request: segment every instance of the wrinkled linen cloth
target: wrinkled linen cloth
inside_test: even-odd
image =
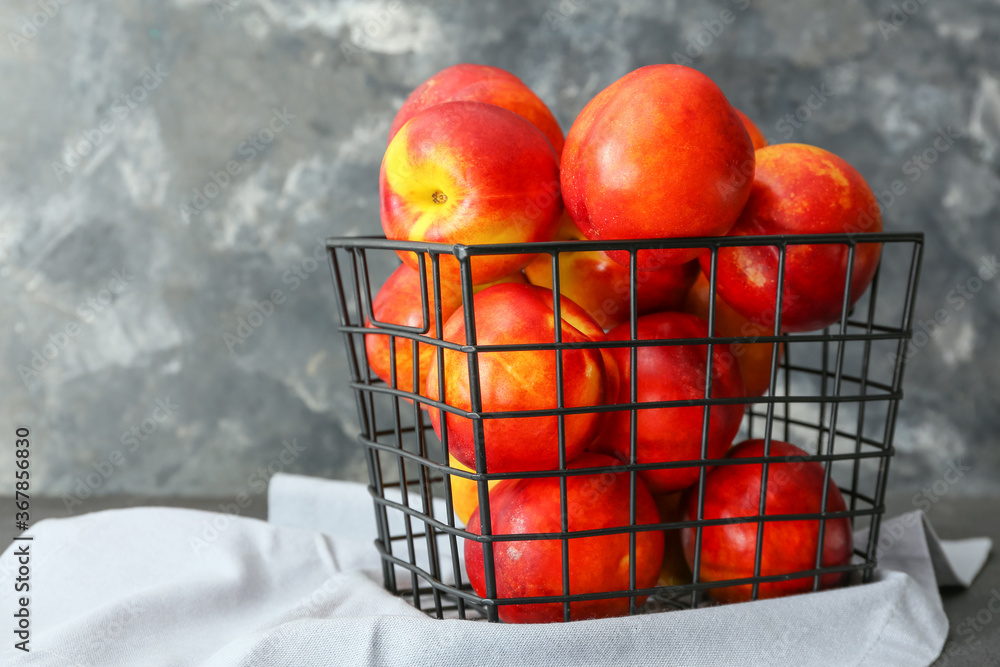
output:
[[[223,513],[152,507],[104,511],[72,518],[41,521],[0,556],[0,614],[8,620],[0,664],[61,666],[160,665],[285,665],[301,667],[339,665],[705,665],[928,665],[940,654],[949,628],[937,586],[970,584],[992,548],[989,539],[939,540],[921,512],[912,512],[883,522],[877,578],[871,583],[793,597],[630,617],[541,625],[507,625],[468,620],[435,620],[382,588],[382,565],[373,543],[376,533],[371,499],[366,486],[279,473],[270,480],[268,522]],[[15,650],[14,614],[23,595],[30,596],[30,652]],[[24,544],[29,544],[30,593],[16,593],[14,585]]]

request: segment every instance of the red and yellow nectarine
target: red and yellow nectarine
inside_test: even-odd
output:
[[[757,521],[702,527],[699,581],[713,582],[753,577],[758,527]],[[769,462],[764,516],[820,513],[825,468],[816,461]],[[815,569],[819,541],[819,519],[764,522],[760,576],[782,575]],[[706,474],[703,519],[725,519],[758,516],[763,464],[718,465]],[[821,567],[833,567],[849,564],[853,551],[853,538],[850,523],[846,517],[826,520]],[[763,599],[812,591],[813,577],[760,583],[758,595]],[[710,589],[711,596],[721,601],[732,602],[751,600],[752,585],[745,584]],[[733,447],[724,457],[730,459],[763,457],[764,440],[747,440]],[[843,512],[847,508],[838,487],[831,480],[827,495],[826,512]],[[772,440],[770,456],[807,457],[806,452],[788,443]],[[684,528],[682,536],[687,562],[694,567],[695,528]],[[691,488],[685,501],[685,520],[697,519],[697,489]],[[844,583],[847,573],[833,573],[820,577],[820,588],[828,588]]]
[[[630,289],[629,268],[613,260],[602,250],[560,253],[560,293],[568,297],[586,310],[600,326],[608,330],[630,318]],[[637,271],[637,306],[639,315],[660,311],[679,309],[699,271],[697,261],[692,261],[681,265],[669,266],[657,271]],[[542,253],[523,270],[530,283],[552,289],[551,255]],[[557,240],[580,240],[584,238],[565,213]]]
[[[632,71],[599,93],[581,112],[567,135],[561,164],[563,197],[568,211],[587,239],[671,238],[724,235],[735,222],[749,195],[754,165],[753,144],[738,114],[715,83],[699,71],[679,65],[652,65]],[[654,270],[692,260],[704,251],[694,250],[658,250],[638,253],[640,269]],[[628,261],[628,253],[616,251],[608,254],[625,265]]]
[[[380,170],[380,210],[383,229],[388,239],[458,244],[534,242],[553,239],[562,209],[559,187],[558,158],[545,136],[527,120],[512,111],[480,102],[448,102],[430,107],[412,117],[395,136],[387,148]],[[533,254],[472,257],[473,283],[489,283],[519,270],[533,259]],[[453,256],[441,256],[441,275],[458,276],[458,262]],[[413,252],[399,252],[402,261],[416,269],[418,260]]]
[[[566,477],[568,531],[579,531],[622,527],[620,534],[574,538],[568,540],[569,576],[569,595],[629,590],[630,569],[629,520],[630,486],[629,473],[600,473]],[[562,561],[562,542],[559,538],[527,541],[498,541],[493,544],[497,598],[533,597],[563,594]],[[509,480],[490,491],[491,534],[559,533],[561,529],[560,480],[556,477]],[[656,584],[663,553],[663,534],[657,530],[636,533],[635,566],[636,588],[651,588]],[[558,622],[563,620],[563,603],[500,604],[498,617],[508,623]],[[629,597],[570,602],[571,621],[625,615],[629,612]],[[468,539],[463,550],[470,582],[478,595],[486,596],[482,544]],[[659,523],[659,515],[652,497],[640,480],[635,488],[636,524],[641,525]],[[613,466],[617,461],[606,456],[585,453],[567,467],[573,469]],[[474,512],[468,526],[470,533],[481,534],[479,512]],[[637,597],[636,604],[641,605],[645,598]]]
[[[826,150],[801,144],[778,144],[757,150],[757,167],[750,198],[728,236],[783,235],[833,233],[861,234],[882,231],[881,216],[877,200],[862,176],[847,162]],[[785,263],[781,325],[782,331],[799,332],[821,329],[840,320],[848,260],[848,246],[840,244],[788,245]],[[718,293],[729,305],[754,322],[768,328],[774,325],[779,259],[779,249],[775,246],[742,246],[719,249],[717,279]],[[882,245],[873,243],[858,243],[850,283],[849,304],[856,302],[871,282],[878,264]],[[699,257],[704,272],[708,274],[710,256]]]
[[[552,350],[515,350],[477,353],[482,412],[556,409],[557,405],[556,351]],[[530,285],[500,284],[481,291],[473,298],[477,345],[554,344],[555,332],[552,291]],[[554,416],[483,418],[487,472],[506,472],[555,469],[558,464],[558,418]],[[606,402],[606,369],[600,349],[571,349],[562,351],[564,407],[598,406]],[[469,412],[471,405],[468,355],[460,351],[444,350],[445,403]],[[604,341],[603,332],[581,308],[564,297],[560,299],[562,341],[567,342]],[[603,416],[599,412],[565,415],[565,450],[567,462],[582,452],[598,433]],[[447,412],[446,419],[449,450],[461,463],[475,469],[473,419]],[[466,345],[464,307],[458,308],[444,326],[444,339]],[[440,397],[436,357],[428,372],[427,395],[432,398]],[[436,408],[429,411],[433,428],[441,436],[441,421]]]

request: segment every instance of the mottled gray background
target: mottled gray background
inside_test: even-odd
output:
[[[971,468],[953,488],[959,494],[999,493],[1000,458],[997,437],[1000,281],[989,282],[959,309],[947,297],[997,251],[1000,139],[1000,9],[996,1],[910,0],[911,16],[889,1],[785,0],[682,2],[564,0],[547,2],[342,2],[318,0],[94,0],[69,2],[34,32],[21,22],[45,3],[7,0],[0,11],[0,97],[0,360],[0,443],[9,443],[20,423],[33,428],[33,492],[62,496],[97,494],[224,495],[260,489],[260,469],[277,460],[284,447],[301,450],[285,470],[350,479],[364,478],[363,458],[352,442],[356,416],[334,318],[329,272],[309,260],[320,238],[333,234],[377,233],[377,173],[390,121],[406,95],[428,75],[459,61],[495,64],[519,75],[550,105],[565,130],[593,94],[642,64],[674,62],[700,34],[705,47],[691,59],[773,138],[822,145],[849,160],[881,191],[900,178],[909,186],[885,211],[887,230],[924,230],[928,241],[917,316],[925,319],[944,308],[950,317],[909,364],[891,489],[914,492],[943,476],[950,460]],[[914,182],[906,180],[906,162],[932,145],[941,126],[964,135]],[[278,288],[286,299],[231,352],[223,338]],[[245,161],[241,172],[196,216],[180,212],[231,160]],[[267,125],[276,109],[295,117],[253,158],[242,141]],[[806,103],[812,89],[831,91],[799,128],[781,120]],[[36,377],[20,375],[53,338],[58,350]],[[0,492],[11,493],[11,456],[0,456]],[[72,154],[87,134],[101,141],[77,161]],[[153,432],[132,442],[128,433],[144,423]],[[142,72],[147,66],[167,73],[160,83]]]

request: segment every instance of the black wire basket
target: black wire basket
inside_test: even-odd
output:
[[[382,238],[330,238],[327,242],[339,316],[369,476],[385,588],[435,617],[502,619],[504,605],[546,605],[560,609],[558,621],[578,620],[578,603],[612,598],[626,600],[629,615],[713,604],[714,592],[744,585],[753,600],[771,583],[808,579],[816,591],[827,576],[841,576],[849,583],[870,582],[878,561],[879,535],[895,427],[923,248],[922,233],[876,233],[785,236],[558,242],[467,246],[393,241]],[[559,325],[551,342],[503,347],[477,344],[472,265],[474,258],[532,253],[551,256],[553,293],[560,292],[560,259],[567,253],[593,250],[627,252],[630,337],[616,342],[564,342]],[[639,348],[697,344],[707,349],[704,398],[639,403],[633,374],[630,400],[587,408],[591,412],[629,411],[632,423],[630,455],[613,465],[571,469],[566,453],[565,420],[582,409],[564,406],[563,356],[570,350],[617,347],[629,353],[634,369]],[[709,286],[708,337],[661,340],[637,340],[639,253],[663,249],[702,249]],[[772,247],[779,257],[772,335],[715,336],[717,271],[720,250],[736,247]],[[796,246],[835,244],[847,249],[840,320],[817,332],[781,333],[787,250]],[[557,378],[555,407],[543,410],[488,413],[482,407],[478,357],[500,349],[554,351]],[[488,473],[484,423],[493,419],[515,419],[530,416],[554,416],[558,421],[559,465],[553,470]],[[492,534],[490,481],[541,477],[559,479],[560,530],[540,533]],[[636,448],[638,414],[641,410],[701,406],[704,414],[701,457],[679,463],[639,463]],[[561,561],[556,564],[558,593],[505,598],[499,591],[494,550],[506,542],[528,543],[539,539],[561,546]],[[577,474],[628,475],[629,517],[625,525],[570,531],[567,481]],[[428,397],[413,363],[413,377],[402,383],[396,372],[396,340],[411,340],[413,360],[420,344],[433,346],[441,374],[445,351],[468,356],[469,404],[465,409]],[[573,592],[571,584],[570,543],[575,539],[611,535],[628,536],[628,586],[613,591]],[[714,346],[771,342],[769,389],[760,396],[712,397]],[[688,490],[693,516],[655,523],[637,522],[637,478],[646,471],[681,467],[698,467],[698,481]],[[762,472],[760,502],[755,517],[705,519],[705,476],[717,466],[756,465]],[[815,513],[766,514],[765,495],[770,465],[806,461],[823,466],[823,503]],[[756,524],[753,576],[707,580],[701,573],[704,530],[736,523]],[[762,543],[765,527],[779,521],[813,521],[820,525],[814,567],[768,576],[762,574]],[[687,530],[693,545],[689,579],[641,587],[637,577],[637,541],[648,531],[661,531],[669,538]],[[374,290],[408,252],[419,269],[422,327],[377,321],[373,313]],[[744,405],[740,436],[763,439],[763,455],[739,459],[709,458],[707,445],[711,410],[730,404]],[[443,340],[442,292],[445,268],[460,286],[466,344]],[[822,561],[825,522],[845,519],[855,533],[851,563],[827,567]],[[446,415],[471,422],[475,451],[475,470],[450,465]],[[881,254],[869,289],[852,305],[849,285],[858,245],[881,243]],[[452,479],[476,484],[478,531],[469,531],[455,515]],[[383,381],[369,367],[365,336],[385,336],[389,341],[391,376]],[[482,547],[482,595],[473,590],[462,551],[470,540]],[[808,455],[796,457],[771,455],[772,440],[797,443]],[[826,506],[831,484],[840,490],[846,509],[837,512]],[[553,299],[554,322],[560,322],[560,299]],[[439,419],[441,438],[434,434],[432,419]]]

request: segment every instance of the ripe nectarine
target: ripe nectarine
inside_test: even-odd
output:
[[[716,582],[753,576],[758,526],[757,521],[702,527],[700,581]],[[825,468],[816,461],[793,460],[768,464],[765,516],[820,513]],[[706,474],[703,519],[721,519],[758,516],[763,464],[718,465]],[[764,522],[760,575],[769,576],[789,574],[814,569],[818,547],[819,519]],[[853,538],[850,523],[846,517],[826,520],[821,567],[831,567],[849,564],[853,551]],[[763,599],[812,591],[813,577],[805,577],[761,583],[757,594]],[[724,457],[730,459],[761,457],[764,453],[764,440],[746,440],[734,446]],[[752,585],[744,585],[710,589],[711,596],[725,602],[751,600]],[[807,457],[806,452],[788,443],[772,440],[770,456]],[[843,512],[847,507],[836,484],[831,480],[827,495],[827,512]],[[695,528],[684,528],[682,536],[687,562],[694,567]],[[691,488],[685,501],[685,520],[697,519],[697,489]],[[832,573],[820,577],[820,588],[829,588],[844,583],[847,573]]]
[[[736,220],[750,193],[755,158],[753,144],[740,118],[716,84],[699,71],[679,65],[651,65],[633,71],[604,89],[582,109],[567,136],[561,163],[563,196],[568,211],[587,239],[670,238],[725,235]],[[702,249],[640,251],[638,257],[639,269],[654,270],[695,259]],[[621,250],[609,253],[617,261],[627,265],[629,255]]]
[[[569,595],[629,590],[630,567],[629,524],[630,482],[628,473],[607,472],[566,477],[568,531],[578,531],[621,527],[623,532],[609,535],[572,538],[568,540],[569,576]],[[493,543],[497,598],[563,595],[562,544],[560,538],[528,541],[498,541]],[[556,477],[509,480],[490,492],[491,534],[559,533],[561,529],[560,480]],[[637,588],[651,588],[656,584],[663,553],[663,532],[647,530],[636,534],[635,567]],[[563,620],[563,603],[500,604],[498,617],[508,623],[558,622]],[[629,597],[570,602],[571,621],[625,615],[629,610]],[[468,539],[463,550],[470,582],[478,595],[486,596],[482,544]],[[659,523],[659,516],[654,500],[639,480],[635,488],[636,525]],[[573,469],[592,468],[616,465],[611,457],[588,453],[581,456],[567,467]],[[481,534],[479,513],[475,512],[467,529],[474,534]],[[636,604],[641,605],[645,598],[637,597]]]
[[[818,233],[839,233],[858,234],[861,241],[864,232],[881,232],[882,222],[878,202],[864,178],[846,161],[823,149],[801,144],[778,144],[757,150],[757,166],[750,199],[728,236],[787,235]],[[821,329],[840,320],[848,259],[848,246],[841,244],[788,245],[785,263],[781,325],[782,331],[799,332]],[[741,246],[719,249],[717,283],[719,294],[728,304],[755,323],[771,328],[774,323],[780,249],[775,246]],[[849,304],[856,302],[871,282],[878,264],[882,245],[873,243],[858,243],[850,283]],[[704,273],[709,273],[710,255],[699,257]]]
[[[477,353],[482,412],[555,409],[557,405],[556,351],[552,350],[516,350]],[[500,284],[481,291],[473,298],[477,345],[554,344],[555,332],[552,291],[530,285]],[[552,416],[483,418],[487,473],[555,469],[558,464],[558,417]],[[606,372],[601,349],[569,349],[563,351],[564,408],[602,405],[606,400]],[[445,403],[470,412],[471,402],[468,355],[460,351],[444,350]],[[562,342],[603,342],[603,332],[581,308],[564,297],[560,299]],[[565,415],[565,452],[567,461],[581,453],[598,432],[603,415],[597,412]],[[449,450],[461,463],[475,469],[473,419],[447,412],[446,418]],[[466,345],[464,307],[458,308],[444,326],[444,339]],[[427,395],[432,398],[440,397],[436,357],[431,364],[427,380]],[[437,409],[429,410],[434,430],[441,436],[441,421]]]
[[[395,117],[389,131],[389,142],[412,116],[429,107],[449,101],[472,101],[492,104],[514,112],[528,120],[544,134],[558,155],[563,150],[564,138],[561,128],[549,109],[517,76],[501,68],[472,64],[457,64],[440,71],[425,81],[410,94]]]
[[[729,346],[739,365],[747,396],[761,396],[769,390],[773,344],[761,343],[736,343]],[[715,332],[718,337],[732,337],[770,336],[774,334],[773,328],[753,322],[739,313],[717,295],[715,313]],[[699,272],[698,278],[688,294],[682,310],[698,316],[707,322],[709,315],[710,283],[704,273]],[[783,344],[779,349],[779,362],[783,351]]]
[[[550,143],[538,129],[518,114],[494,105],[477,102],[448,102],[430,107],[412,117],[395,136],[387,148],[380,170],[380,210],[383,229],[388,239],[458,244],[533,242],[552,240],[563,208],[559,190],[558,159]],[[515,272],[529,264],[534,255],[477,256],[471,259],[473,283],[489,283]],[[454,256],[441,256],[441,273],[457,278],[459,266]],[[413,252],[398,252],[403,262],[416,269],[418,260]]]
[[[637,403],[650,402],[704,399],[707,362],[707,345],[658,345],[638,347]],[[637,463],[644,464],[700,460],[704,413],[703,406],[637,408]],[[639,340],[708,337],[707,325],[701,318],[685,313],[668,312],[642,316],[637,321]],[[742,420],[743,404],[727,404],[711,406],[707,450],[707,458],[719,458],[731,444]],[[713,348],[712,398],[737,398],[745,395],[739,368],[725,344],[716,344]],[[604,429],[589,449],[611,454],[624,461],[630,457],[631,411],[610,412]],[[698,480],[699,467],[693,466],[647,470],[639,473],[652,492],[658,494],[682,490]],[[630,402],[632,370],[630,348],[612,348],[620,373],[619,404]],[[607,334],[608,341],[630,340],[630,324],[621,324]]]

